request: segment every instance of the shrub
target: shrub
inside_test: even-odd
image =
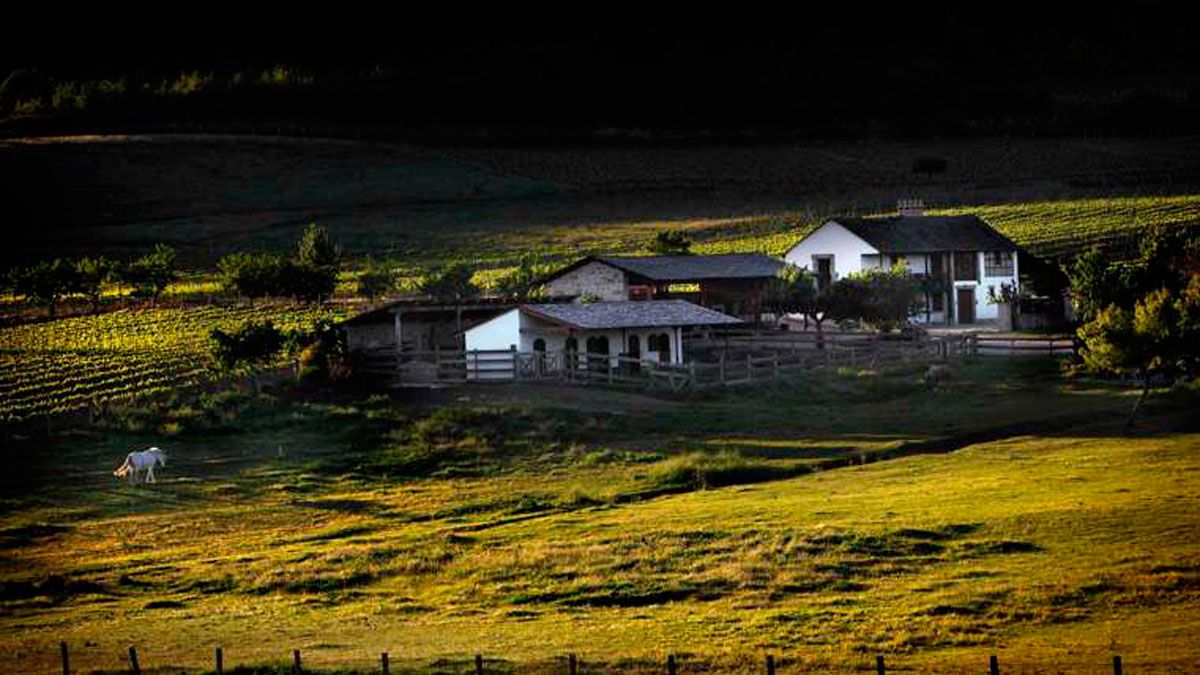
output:
[[[663,488],[678,488],[703,489],[781,479],[806,472],[806,468],[796,465],[786,466],[746,457],[736,453],[726,451],[714,454],[697,452],[678,456],[660,463],[651,468],[649,476],[652,483]]]

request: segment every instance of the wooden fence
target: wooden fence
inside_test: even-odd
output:
[[[568,351],[520,352],[515,350],[479,351],[424,351],[381,349],[359,354],[356,372],[385,377],[400,385],[524,382],[565,382],[677,392],[732,386],[767,380],[798,377],[818,368],[886,369],[946,360],[975,352],[973,335],[942,339],[888,340],[861,334],[832,334],[830,339],[780,337],[778,333],[741,333],[730,335],[691,336],[684,346],[690,357],[686,364],[674,364],[624,355],[591,354]]]
[[[678,675],[682,672],[711,672],[710,668],[701,663],[699,668],[689,669],[687,662],[669,653],[664,660],[658,662],[666,675]],[[489,665],[483,654],[475,653],[473,660],[473,675],[484,675],[488,672],[512,672],[510,667],[497,668],[495,659]],[[556,659],[565,675],[577,675],[581,669],[581,661],[574,652]],[[765,675],[774,675],[788,663],[772,654],[766,654],[761,662]],[[884,655],[877,655],[873,661],[875,675],[886,675],[890,668],[911,671],[911,667],[889,665]],[[129,672],[135,675],[142,675],[142,666],[136,646],[130,646],[128,650]],[[219,675],[225,672],[225,656],[222,647],[216,646],[213,655],[213,671]],[[291,672],[296,675],[307,672],[300,650],[295,648],[292,652]],[[60,647],[62,675],[71,675],[70,652],[66,642],[61,642]],[[998,655],[992,654],[987,657],[987,671],[989,675],[1002,675],[1001,664]],[[391,661],[388,651],[379,654],[379,672],[383,675],[390,675]],[[1110,662],[1112,675],[1124,675],[1124,664],[1121,656],[1113,655]],[[870,666],[865,663],[855,670],[870,671]],[[646,668],[640,668],[638,672],[646,672]],[[982,658],[979,666],[982,672]],[[807,667],[802,670],[811,672]]]
[[[1040,336],[1021,336],[987,335],[976,336],[976,354],[988,356],[1030,356],[1051,357],[1066,356],[1074,353],[1074,340],[1069,336],[1058,335]]]

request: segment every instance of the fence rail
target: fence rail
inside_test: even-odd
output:
[[[442,383],[565,382],[677,392],[741,385],[765,380],[798,377],[819,368],[850,368],[879,370],[951,359],[976,352],[975,335],[927,339],[885,339],[861,333],[831,333],[816,337],[811,334],[776,332],[741,331],[721,334],[692,335],[684,345],[691,358],[684,364],[669,363],[623,354],[601,354],[566,351],[519,352],[515,350],[427,351],[379,349],[359,354],[356,371],[391,378],[395,383],[425,385]]]
[[[710,667],[700,661],[698,667],[670,652],[665,658],[652,660],[668,675],[678,675],[682,672],[712,672]],[[497,668],[497,659],[487,659],[479,652],[466,662],[473,664],[473,675],[484,675],[489,672],[511,672],[511,668],[502,666]],[[887,675],[889,669],[911,671],[911,667],[890,665],[884,655],[875,655],[872,670],[867,662],[854,669],[861,671],[873,670],[876,675]],[[791,664],[771,652],[761,656],[762,670],[767,675],[776,675],[777,669],[787,665],[801,665],[804,671],[812,672],[800,664]],[[578,675],[582,661],[575,652],[553,658],[566,675]],[[130,645],[128,649],[129,672],[135,675],[141,675],[142,665],[136,646]],[[293,649],[291,656],[291,672],[296,675],[306,672],[301,650]],[[71,675],[70,651],[67,642],[60,642],[62,675]],[[214,673],[221,674],[225,671],[225,655],[221,646],[215,646],[213,654]],[[987,674],[992,675],[1001,675],[1001,662],[998,654],[989,654],[987,658]],[[1124,675],[1124,663],[1122,657],[1114,654],[1104,666],[1111,667],[1112,675]],[[391,661],[389,652],[379,652],[379,672],[383,675],[390,675]],[[637,672],[652,672],[654,667],[649,661],[644,668],[639,668]],[[983,662],[982,657],[979,662],[981,671]],[[512,664],[506,660],[500,660],[506,664]],[[1090,664],[1094,668],[1100,664]],[[817,671],[825,671],[824,666]]]

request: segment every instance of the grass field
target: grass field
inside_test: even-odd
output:
[[[1195,645],[1200,569],[1200,517],[1196,510],[1199,436],[1186,415],[1194,395],[1185,391],[1159,398],[1137,434],[1117,433],[1131,398],[1110,387],[1060,381],[1052,363],[1006,361],[968,365],[950,393],[923,392],[916,374],[830,373],[756,396],[711,396],[683,403],[615,393],[527,388],[446,390],[429,398],[364,398],[351,392],[159,403],[156,415],[192,407],[169,446],[172,461],[156,487],[118,487],[109,473],[125,450],[160,438],[114,417],[87,433],[8,448],[14,464],[2,481],[0,647],[19,670],[53,669],[59,639],[71,642],[77,668],[117,668],[128,644],[139,644],[144,664],[176,671],[208,668],[214,644],[226,648],[226,664],[281,662],[297,647],[315,667],[366,668],[386,649],[397,667],[452,673],[478,650],[506,669],[548,669],[567,651],[579,652],[588,668],[639,669],[674,651],[686,667],[748,672],[766,650],[785,656],[787,669],[838,670],[866,667],[878,651],[903,667],[953,672],[979,668],[994,651],[1014,671],[1097,672],[1115,651],[1133,672],[1185,671],[1200,658]]]

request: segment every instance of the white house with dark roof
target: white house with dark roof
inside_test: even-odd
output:
[[[997,305],[987,303],[988,289],[999,295],[1003,284],[1018,288],[1018,247],[975,215],[927,216],[919,206],[904,203],[900,215],[884,217],[839,217],[827,221],[787,251],[785,261],[814,273],[819,287],[869,268],[887,268],[903,263],[914,275],[929,275],[941,278],[946,293],[932,293],[925,299],[926,309],[913,317],[919,321],[971,324],[981,320],[989,321],[998,318]]]
[[[524,304],[465,331],[465,342],[467,351],[511,351],[533,353],[561,352],[573,356],[572,362],[585,355],[591,363],[598,357],[616,367],[620,356],[677,365],[682,364],[682,330],[689,327],[741,324],[739,319],[681,300],[660,300],[630,301],[625,300],[584,303],[558,303]]]
[[[763,290],[785,264],[780,259],[762,254],[727,254],[723,255],[679,255],[632,257],[604,256],[588,256],[551,274],[541,281],[542,288],[550,296],[590,296],[607,301],[666,299],[683,299],[733,315],[748,317],[756,317]]]

